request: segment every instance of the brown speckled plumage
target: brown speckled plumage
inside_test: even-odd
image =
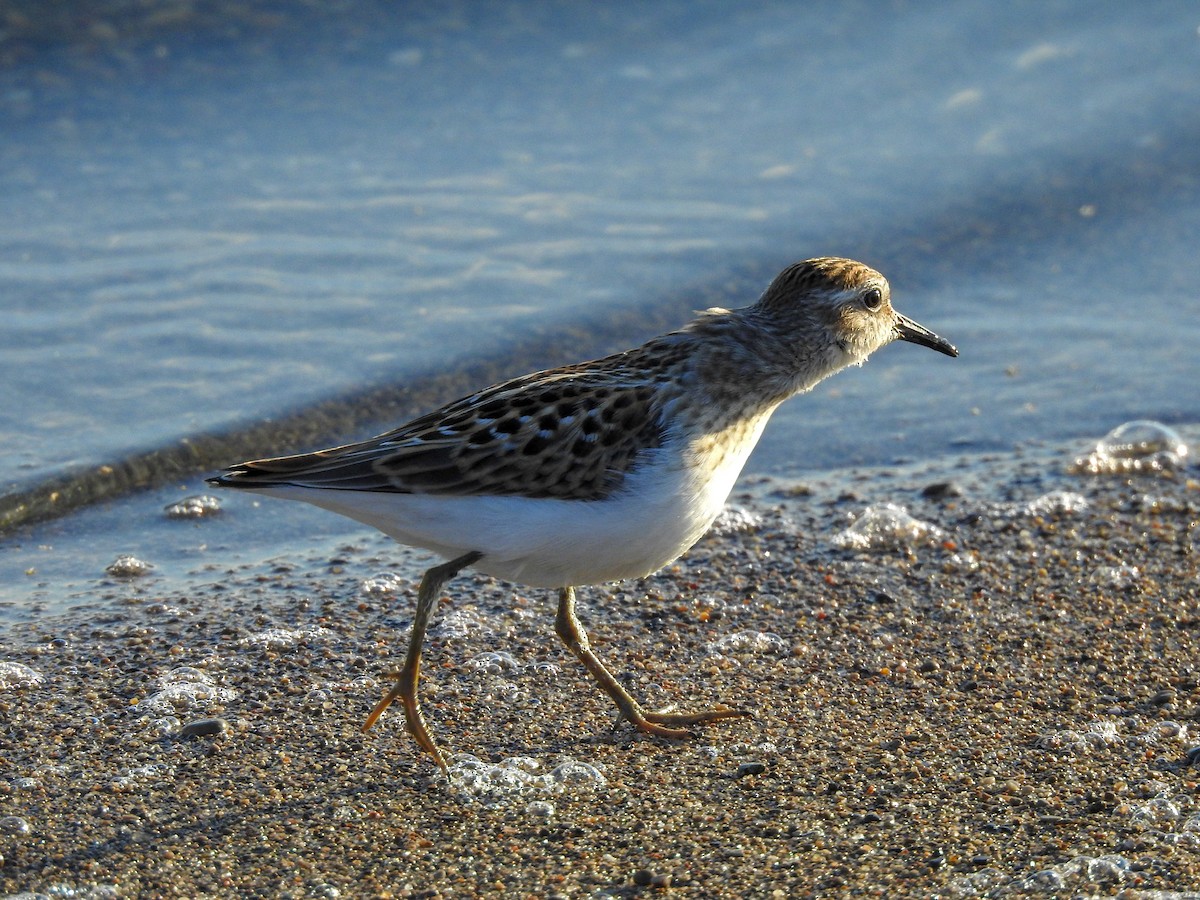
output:
[[[681,356],[676,347],[652,345],[591,362],[526,375],[472,394],[369,441],[306,455],[245,463],[246,476],[335,489],[456,495],[520,495],[530,497],[587,500],[601,499],[619,487],[637,455],[661,446],[665,425],[662,418],[663,389],[669,389],[673,363]]]

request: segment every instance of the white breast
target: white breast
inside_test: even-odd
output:
[[[705,533],[721,509],[770,415],[769,411],[754,420],[743,422],[723,433],[676,441],[648,453],[618,492],[605,500],[587,501],[507,496],[452,496],[328,490],[284,486],[261,490],[264,495],[305,501],[371,525],[407,545],[422,547],[449,558],[474,550],[484,555],[473,569],[535,588],[602,583],[647,575],[676,559]]]

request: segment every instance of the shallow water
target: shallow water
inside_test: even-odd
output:
[[[802,6],[696,4],[419,8],[356,2],[333,11],[294,9],[267,18],[130,20],[128,11],[9,56],[0,76],[0,182],[8,214],[0,225],[1,335],[0,480],[14,488],[211,431],[272,418],[369,384],[421,384],[425,376],[487,360],[506,375],[628,346],[687,318],[692,307],[750,303],[775,271],[796,258],[829,253],[861,257],[891,277],[898,307],[959,345],[957,361],[901,345],[785,406],[772,423],[750,468],[786,474],[1101,434],[1130,418],[1200,422],[1194,348],[1200,340],[1193,236],[1200,231],[1200,119],[1195,108],[1200,17],[1187,2],[1142,8],[1070,3],[918,9],[871,3]],[[159,518],[109,510],[99,557],[161,544]],[[78,521],[23,537],[25,549],[89,527]],[[291,511],[298,535],[313,524],[309,512]],[[198,478],[161,498],[196,493]]]

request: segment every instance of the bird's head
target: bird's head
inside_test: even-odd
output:
[[[864,264],[848,259],[824,257],[807,260],[790,266],[776,277],[753,308],[756,314],[767,318],[780,334],[802,338],[805,353],[824,350],[833,357],[842,354],[839,366],[861,364],[874,351],[897,339],[922,345],[950,356],[958,356],[955,346],[897,311],[891,305],[890,285],[882,275]],[[835,365],[840,361],[832,357],[828,362]]]

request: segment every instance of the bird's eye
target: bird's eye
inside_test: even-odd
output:
[[[862,295],[863,303],[867,310],[872,311],[876,311],[881,307],[883,300],[882,292],[877,288],[871,288]]]

